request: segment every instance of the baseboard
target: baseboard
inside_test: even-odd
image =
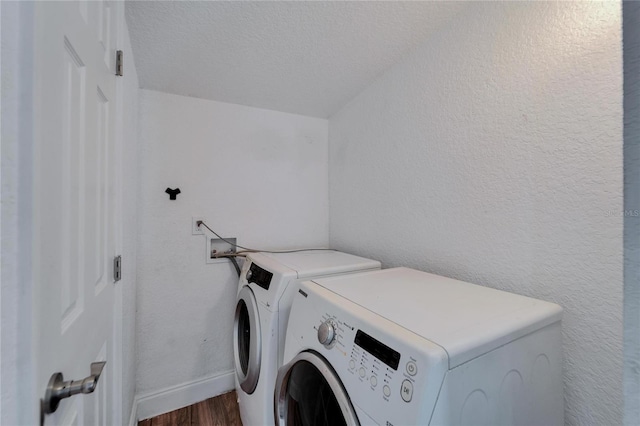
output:
[[[191,405],[196,403],[222,394],[235,389],[235,371],[232,370],[218,375],[196,380],[142,395],[136,396],[132,413],[132,417],[133,423],[129,426],[134,426],[138,420],[146,419]]]

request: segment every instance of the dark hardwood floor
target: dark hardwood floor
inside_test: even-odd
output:
[[[236,391],[233,391],[204,401],[196,404],[149,419],[140,421],[137,426],[242,426],[237,401]]]

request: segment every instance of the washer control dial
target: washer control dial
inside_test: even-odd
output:
[[[331,319],[330,319],[323,322],[319,327],[317,333],[318,341],[326,347],[328,347],[332,344],[335,339],[336,335],[335,330],[336,326]]]

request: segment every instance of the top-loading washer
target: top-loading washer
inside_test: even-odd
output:
[[[281,425],[417,425],[563,425],[563,396],[561,334],[561,309],[558,305],[406,268],[395,268],[342,277],[306,281],[300,284],[292,304],[287,331],[283,367],[279,369],[274,396],[275,422]]]
[[[261,252],[248,254],[242,269],[239,284],[233,334],[234,338],[234,357],[236,373],[236,387],[242,421],[245,426],[273,424],[273,393],[277,371],[282,362],[285,332],[295,285],[298,281],[323,277],[380,269],[380,262],[336,251],[306,251],[287,253],[271,253]]]

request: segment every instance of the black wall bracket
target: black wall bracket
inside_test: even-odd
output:
[[[174,189],[168,188],[164,191],[169,195],[170,200],[176,200],[177,195],[181,193],[180,189],[178,188]]]

